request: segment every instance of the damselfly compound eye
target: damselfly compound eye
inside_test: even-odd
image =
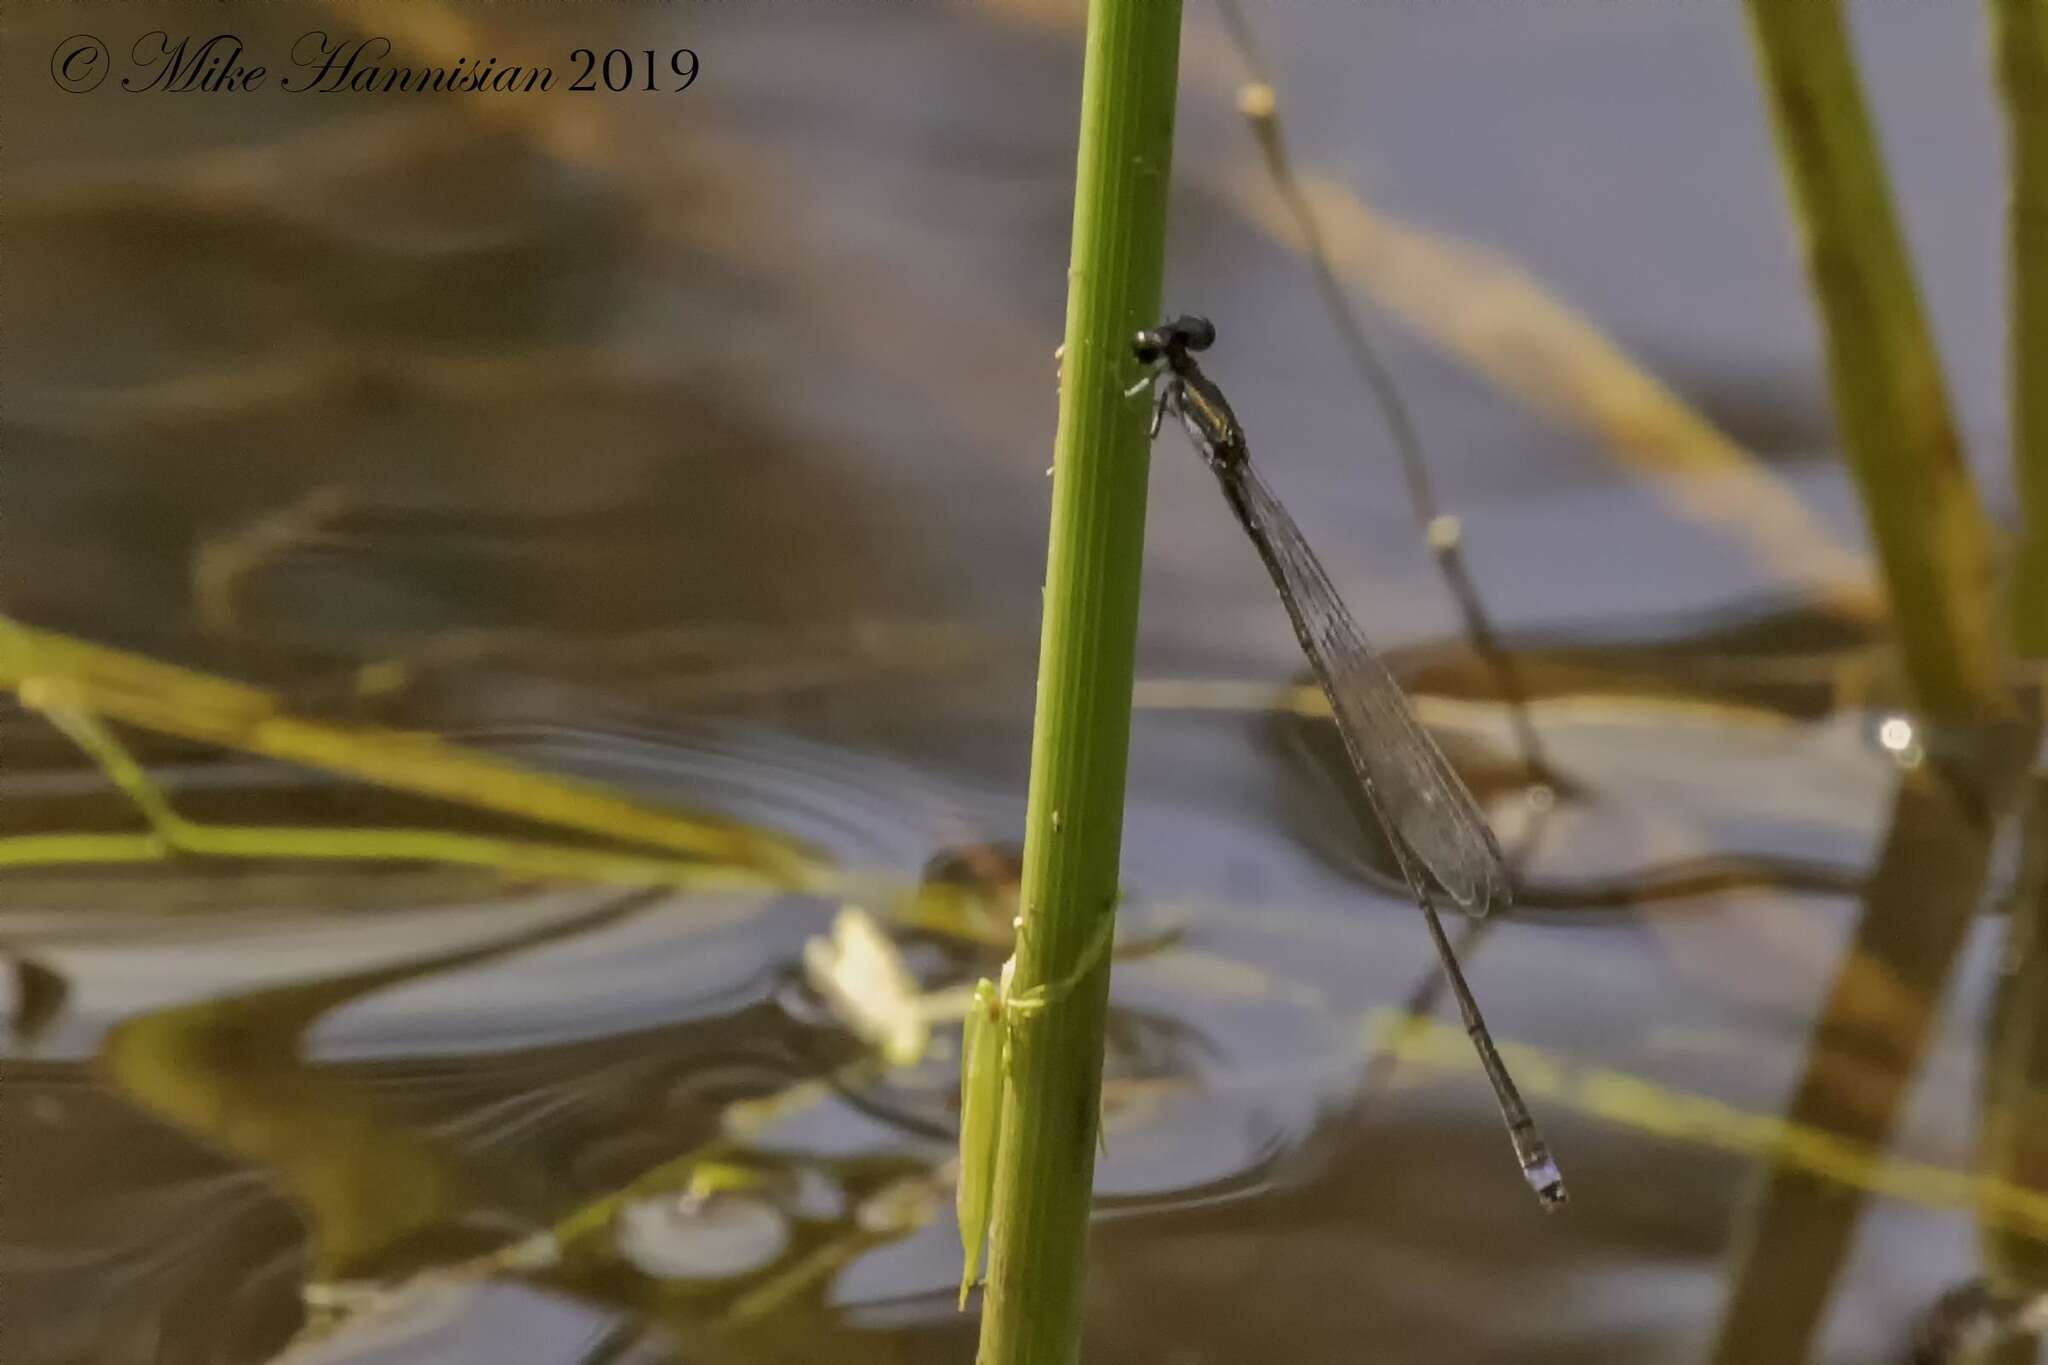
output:
[[[1182,343],[1188,350],[1199,351],[1205,350],[1214,344],[1216,337],[1215,327],[1209,319],[1196,315],[1184,315],[1172,324],[1172,329],[1179,334]]]

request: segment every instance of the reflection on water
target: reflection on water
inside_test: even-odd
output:
[[[605,40],[641,47],[696,25],[707,77],[686,103],[185,103],[61,102],[33,65],[92,5],[8,16],[8,490],[9,612],[25,622],[247,680],[311,730],[530,770],[675,815],[674,841],[717,831],[753,879],[659,878],[594,829],[536,820],[534,801],[482,810],[215,728],[111,721],[182,819],[201,829],[435,830],[557,862],[169,854],[41,710],[0,713],[0,898],[10,1041],[0,1122],[0,1298],[10,1362],[964,1360],[972,1324],[952,1311],[952,1030],[893,1068],[864,1051],[802,980],[803,947],[848,903],[881,917],[924,991],[991,974],[1008,950],[1031,686],[1076,64],[1070,19],[1020,0],[940,12],[743,6],[609,12]],[[1264,586],[1192,462],[1160,450],[1105,1098],[1091,1359],[1877,1359],[2032,1330],[2048,1241],[2039,986],[2048,817],[2037,783],[2019,852],[1996,837],[2026,739],[1894,733],[1903,712],[1867,612],[1803,606],[1628,615],[1642,606],[1792,591],[1737,553],[1703,547],[1474,382],[1397,345],[1391,357],[1448,460],[1446,500],[1477,527],[1473,572],[1505,619],[1601,620],[1598,628],[1508,631],[1556,782],[1531,789],[1486,670],[1456,646],[1396,655],[1517,863],[1523,913],[1465,932],[1473,983],[1575,1187],[1567,1218],[1537,1218],[1504,1156],[1488,1094],[1438,996],[1429,947],[1362,814]],[[1234,326],[1233,390],[1345,588],[1416,572],[1401,521],[1359,469],[1353,395],[1286,314],[1300,270],[1231,205],[1196,26],[1175,285]],[[1714,409],[1796,444],[1815,430],[1810,387],[1721,383],[1771,349],[1697,350],[1725,294],[1764,318],[1769,275],[1714,257],[1712,290],[1646,331]],[[1518,141],[1538,101],[1515,71],[1721,73],[1699,45],[1577,66],[1568,18],[1542,36],[1458,25],[1461,112]],[[1491,225],[1574,189],[1444,166],[1438,138],[1484,158],[1460,123],[1376,119],[1365,178]],[[427,47],[533,54],[596,40],[588,13],[417,6],[319,12]],[[1360,6],[1358,45],[1275,14],[1278,39],[1376,56],[1371,94],[1442,112],[1443,55],[1421,19]],[[1433,597],[1356,591],[1376,638],[1416,632]],[[251,44],[290,38],[311,11],[233,10]],[[105,836],[129,861],[55,862],[47,836]],[[1827,462],[1806,461],[1818,521],[1841,507]],[[1604,239],[1575,278],[1598,296],[1620,259]],[[1763,181],[1721,198],[1776,232]],[[1922,51],[1911,31],[1877,29],[1876,52]]]
[[[268,906],[227,865],[172,864],[147,879],[19,868],[10,874],[19,1052],[41,1058],[9,1101],[13,1170],[56,1180],[82,1146],[130,1153],[83,1198],[14,1209],[10,1283],[45,1300],[31,1358],[265,1359],[351,1360],[512,1348],[505,1333],[537,1311],[569,1340],[625,1339],[650,1357],[708,1339],[736,1359],[779,1358],[857,1324],[881,1352],[957,1344],[950,1218],[951,1040],[904,1068],[870,1059],[798,981],[799,951],[835,908],[813,896],[559,893],[487,903],[345,868],[267,879]],[[1830,1104],[1777,1121],[1812,993],[1840,954],[1846,903],[1914,905],[1946,886],[1929,859],[1984,858],[1978,820],[1919,794],[1935,766],[1901,767],[1868,716],[1592,687],[1602,651],[1575,647],[1578,690],[1534,697],[1563,793],[1518,826],[1512,789],[1491,794],[1537,910],[1464,943],[1520,1080],[1592,1195],[1556,1235],[1528,1222],[1464,1042],[1439,1013],[1427,948],[1385,873],[1351,881],[1375,856],[1325,772],[1328,721],[1288,709],[1195,707],[1201,688],[1150,683],[1137,741],[1190,776],[1233,761],[1278,782],[1269,827],[1242,818],[1245,793],[1172,780],[1135,794],[1106,1083],[1100,1274],[1114,1293],[1105,1339],[1215,1278],[1301,1310],[1304,1350],[1328,1346],[1351,1309],[1306,1309],[1335,1273],[1326,1260],[1475,1278],[1519,1299],[1564,1295],[1607,1255],[1666,1256],[1739,1215],[1742,1163],[1773,1165],[1835,1213],[1880,1194],[1905,1239],[1969,1215],[2022,1248],[2048,1232],[2048,1202],[1994,1173],[1972,1182],[1968,1042],[1928,1034],[1949,947],[1919,935],[1855,949],[1835,988],[1849,1001],[1806,1059]],[[754,726],[657,731],[510,721],[504,712],[463,732],[509,756],[778,829],[886,885],[950,887],[1004,905],[1015,850],[947,839],[1015,826],[1017,801],[886,757]],[[245,790],[272,822],[318,818],[331,787],[240,763],[160,768],[175,797],[218,813]],[[1002,955],[973,920],[916,919],[900,938],[920,985],[933,990],[991,972]],[[1481,778],[1509,732],[1499,707],[1438,694],[1422,701]],[[39,806],[79,818],[56,770],[14,778],[13,831]],[[118,1320],[61,1310],[67,1296],[114,1278],[131,1287]],[[1884,1129],[1912,1077],[1926,1094],[1895,1157]],[[1359,1304],[1399,1331],[1423,1331],[1426,1304]],[[1206,1319],[1199,1340],[1248,1349],[1252,1325]],[[189,1325],[223,1274],[238,1287],[204,1333]],[[1687,891],[1669,868],[1712,864],[1725,874]],[[1476,1331],[1504,1346],[1529,1330],[1519,1316]],[[1595,1353],[1613,1332],[1604,1318],[1570,1328]],[[1647,667],[1640,646],[1611,651],[1622,679]],[[1794,1207],[1786,1248],[1815,1245]],[[1910,845],[1913,871],[1882,869]],[[349,814],[375,822],[364,789]]]

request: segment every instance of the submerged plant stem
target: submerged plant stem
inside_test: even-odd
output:
[[[1978,1167],[1984,1178],[2032,1189],[2048,1188],[2048,772],[2032,777],[2021,821],[2021,855],[2013,892],[2007,908],[2007,941],[1985,1048]],[[2022,1300],[2048,1291],[2048,1245],[2038,1238],[2019,1235],[1993,1217],[1994,1209],[1980,1208],[1979,1226],[1987,1280],[1996,1292]],[[2032,1362],[2036,1344],[2030,1336],[1997,1347],[1997,1359]]]
[[[1147,403],[1124,395],[1138,371],[1130,339],[1158,319],[1181,17],[1180,0],[1092,0],[1088,21],[1062,381],[1015,976],[1019,993],[1073,978],[1073,987],[1014,1030],[1010,1092],[1001,1123],[980,1360],[985,1365],[1069,1365],[1078,1359],[1108,978],[1106,963],[1085,961],[1116,901],[1148,470]]]
[[[787,887],[807,888],[820,882],[826,867],[814,853],[777,834],[708,815],[662,809],[579,779],[556,776],[422,733],[320,723],[290,714],[273,694],[258,688],[0,618],[0,687],[56,689],[74,712],[158,733],[227,747],[469,807],[747,870]]]
[[[1904,775],[1892,809],[1890,830],[1864,899],[1860,918],[1808,1042],[1805,1068],[1785,1113],[1785,1121],[1882,1152],[1929,1047],[1951,971],[1988,878],[1992,839],[1979,794],[1970,794],[1931,764]],[[1806,1360],[1851,1240],[1865,1196],[1838,1188],[1782,1155],[1767,1164],[1759,1193],[1739,1229],[1728,1297],[1710,1360],[1716,1365]]]

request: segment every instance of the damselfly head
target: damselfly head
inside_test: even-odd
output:
[[[1163,325],[1161,331],[1176,339],[1180,347],[1189,351],[1203,351],[1213,345],[1216,338],[1216,328],[1209,319],[1198,315],[1183,315]]]
[[[1188,348],[1187,336],[1179,329],[1180,320],[1175,318],[1154,328],[1142,330],[1135,334],[1133,341],[1134,354],[1139,362],[1146,365],[1171,365],[1175,357],[1184,355]]]
[[[1140,331],[1135,335],[1133,343],[1134,354],[1140,363],[1150,365],[1173,361],[1174,357],[1204,350],[1213,345],[1216,335],[1214,326],[1208,319],[1195,315],[1183,315],[1164,322],[1157,327]]]

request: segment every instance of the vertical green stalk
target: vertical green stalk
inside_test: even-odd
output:
[[[1989,524],[1969,478],[1857,78],[1838,0],[1747,0],[1746,5],[1785,176],[1823,325],[1836,423],[1881,560],[1908,677],[1921,710],[1938,720],[1968,723],[2004,709]]]
[[[2014,641],[2021,654],[2048,657],[2048,4],[2041,0],[1990,0],[1994,61],[2008,117],[2010,195],[2008,213],[2010,439],[2022,535],[2011,584]],[[2008,917],[2007,944],[1985,1063],[1979,1169],[1990,1176],[2038,1188],[2048,1177],[2048,1000],[2048,775],[2035,775],[2023,823],[2023,859]],[[2048,1287],[2048,1256],[2039,1244],[2012,1235],[1985,1219],[1981,1235],[1987,1279],[2001,1292],[2027,1295]],[[2030,1334],[2000,1341],[1980,1354],[1983,1363],[2034,1361],[2038,1343]]]
[[[1116,902],[1148,471],[1147,404],[1122,393],[1139,374],[1129,346],[1135,331],[1158,321],[1181,15],[1180,0],[1092,0],[1087,31],[1067,319],[1021,899],[1015,990],[1060,983],[1048,1006],[1015,1026],[1009,1099],[1004,1109],[979,1360],[985,1365],[1069,1365],[1078,1359],[1108,981],[1107,953],[1085,962]]]
[[[2048,4],[2040,0],[1991,0],[1995,60],[2008,116],[2010,169],[2008,244],[2011,300],[2009,368],[2012,458],[2021,514],[2021,539],[2012,585],[2014,636],[2021,653],[2048,657]]]
[[[1784,172],[1824,332],[1836,422],[1881,560],[1908,679],[1921,713],[1999,753],[2031,753],[2034,736],[1990,733],[2012,710],[2003,681],[1989,526],[1970,482],[1878,154],[1837,0],[1745,0]],[[1878,1148],[1885,1145],[1933,1035],[1941,1000],[1989,875],[1995,814],[2009,798],[2012,774],[1933,762],[1902,775],[1888,837],[1863,897],[1863,911],[1809,1042],[1806,1066],[1788,1107],[1788,1118]],[[1729,1297],[1710,1357],[1717,1365],[1807,1358],[1863,1200],[1826,1188],[1787,1163],[1769,1168],[1731,1267]]]

